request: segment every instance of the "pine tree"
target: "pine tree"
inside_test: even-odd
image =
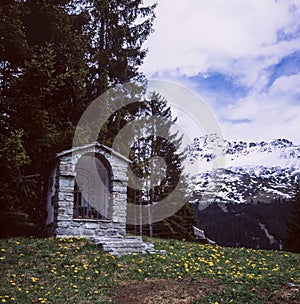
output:
[[[17,211],[22,205],[22,200],[25,196],[27,191],[31,190],[33,179],[29,176],[25,177],[23,174],[23,166],[29,163],[29,158],[24,148],[22,140],[23,135],[23,131],[11,131],[8,125],[6,126],[7,133],[0,133],[0,185],[1,183],[0,192],[0,202],[1,200],[0,208],[1,212],[10,211],[12,210]],[[14,187],[11,186],[13,181]]]
[[[187,186],[184,179],[179,179],[183,172],[183,165],[184,153],[180,152],[181,138],[177,132],[172,131],[172,127],[176,121],[172,116],[170,107],[168,107],[166,99],[161,96],[156,92],[152,92],[143,102],[137,118],[143,121],[141,129],[136,130],[136,134],[135,141],[132,145],[130,158],[132,159],[131,169],[137,176],[143,179],[141,186],[141,190],[132,189],[129,187],[128,191],[129,201],[141,206],[147,205],[148,209],[148,218],[149,224],[147,229],[150,236],[155,234],[154,229],[158,228],[158,230],[169,237],[178,238],[192,239],[192,225],[196,224],[193,213],[187,202],[175,215],[163,220],[160,223],[153,225],[154,220],[151,213],[152,206],[167,198],[180,183],[182,197],[175,199],[187,200],[186,193]],[[164,159],[165,167],[158,162],[151,162],[155,156]],[[140,214],[139,232],[143,233],[142,219]],[[177,207],[169,205],[169,209],[173,211]]]
[[[153,22],[155,17],[154,12],[156,5],[148,6],[143,6],[143,0],[81,0],[74,3],[79,3],[83,13],[89,17],[89,21],[85,26],[85,30],[89,39],[89,45],[88,56],[90,68],[89,72],[88,91],[92,100],[117,83],[124,83],[134,78],[138,79],[143,76],[138,72],[138,68],[142,63],[147,51],[141,47],[142,45],[152,31]]]
[[[291,213],[288,221],[286,227],[286,237],[285,241],[284,246],[286,250],[298,253],[300,253],[300,186],[298,186],[292,203],[293,203]]]

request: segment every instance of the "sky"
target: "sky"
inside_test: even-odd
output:
[[[218,123],[224,138],[229,140],[268,141],[278,138],[285,138],[292,141],[296,144],[300,144],[300,0],[161,0],[157,0],[156,17],[154,25],[155,32],[150,36],[144,45],[149,50],[141,70],[150,79],[169,81],[195,92],[211,111]],[[199,133],[193,122],[190,108],[182,111],[177,108],[174,112],[180,124],[194,137]],[[194,101],[194,106],[198,107],[200,102]],[[147,0],[146,4],[155,2]]]

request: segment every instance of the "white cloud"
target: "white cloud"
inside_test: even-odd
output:
[[[294,74],[296,75],[286,76],[282,76],[276,79],[272,85],[270,89],[270,95],[275,97],[276,96],[286,96],[286,94],[292,95],[300,94],[300,74]],[[289,98],[292,99],[292,96]]]
[[[251,140],[257,141],[264,140],[271,140],[275,138],[286,138],[300,144],[299,130],[300,126],[300,104],[294,96],[294,85],[299,88],[300,80],[300,75],[282,77],[274,82],[269,92],[261,94],[249,94],[246,98],[238,100],[234,104],[225,106],[218,112],[225,138]],[[244,120],[242,119],[249,119],[248,123],[234,123],[234,121]]]
[[[271,112],[264,116],[263,111],[256,116],[255,120],[249,123],[232,125],[227,123],[222,123],[223,134],[225,138],[232,140],[262,141],[270,141],[277,138],[285,138],[291,140],[296,144],[300,144],[299,135],[299,115],[293,113],[295,109],[300,113],[300,106],[296,106],[293,110],[288,111],[284,108],[282,108],[283,115],[278,115],[279,113],[278,111],[276,115],[272,115],[276,112]]]
[[[291,5],[296,1],[288,0],[275,1],[271,0],[250,0],[246,1],[234,0],[229,1],[219,0],[160,0],[157,6],[157,19],[154,26],[156,31],[148,40],[146,44],[150,51],[141,70],[150,75],[157,73],[174,72],[190,76],[213,69],[234,73],[233,68],[239,73],[246,75],[250,66],[269,64],[270,60],[275,63],[286,51],[300,46],[300,41],[288,43],[282,41],[281,45],[276,44],[278,31],[281,30],[287,34],[293,31],[300,24],[299,11],[295,10],[291,13]]]
[[[176,81],[193,89],[197,88],[197,83],[193,83],[189,77],[214,71],[235,76],[236,81],[248,88],[247,96],[241,99],[223,100],[224,104],[220,104],[222,97],[218,92],[218,88],[208,89],[200,93],[213,109],[223,128],[224,136],[233,139],[270,140],[276,137],[285,137],[300,143],[299,131],[300,125],[300,106],[299,101],[300,75],[282,76],[276,79],[270,88],[268,87],[271,73],[270,67],[276,65],[285,57],[300,49],[300,0],[162,0],[158,0],[157,19],[154,26],[156,31],[148,40],[145,46],[149,48],[149,53],[142,68],[148,77],[155,75],[162,79]],[[251,120],[244,123],[233,123],[245,119]]]

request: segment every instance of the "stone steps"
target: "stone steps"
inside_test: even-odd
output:
[[[99,246],[99,249],[113,255],[120,256],[134,253],[143,254],[149,254],[158,253],[154,248],[154,244],[142,241],[141,237],[99,237],[91,239],[95,244]]]

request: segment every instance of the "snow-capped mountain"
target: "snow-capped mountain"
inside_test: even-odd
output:
[[[212,135],[195,138],[192,144],[188,145],[186,149],[188,157],[186,166],[192,174],[192,181],[194,185],[194,192],[191,201],[201,203],[214,201],[240,203],[255,203],[259,202],[270,203],[275,201],[288,200],[293,196],[294,186],[300,179],[300,145],[296,145],[285,139],[277,139],[270,142],[233,142],[221,139],[215,135]]]

